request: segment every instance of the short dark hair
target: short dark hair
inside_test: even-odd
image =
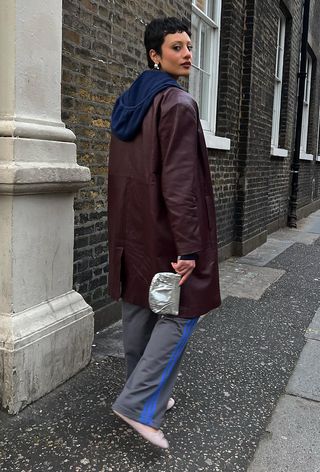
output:
[[[157,53],[157,54],[161,55],[161,47],[167,34],[173,34],[179,32],[186,32],[191,38],[191,32],[189,27],[186,22],[175,17],[164,17],[154,19],[147,25],[144,36],[144,40],[149,68],[153,68],[154,64],[149,55],[149,50],[154,49]]]

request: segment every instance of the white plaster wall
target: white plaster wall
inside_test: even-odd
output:
[[[15,61],[16,101],[17,116],[32,119],[54,121],[61,121],[61,101],[60,94],[61,72],[62,17],[62,5],[61,0],[32,0],[32,8],[27,0],[15,0],[16,6],[16,57]]]
[[[0,198],[0,313],[11,313],[12,303],[12,246],[11,242],[12,236],[12,208],[13,200],[12,196],[5,196],[1,195]]]
[[[13,0],[1,0],[0,7],[0,65],[1,63],[0,72],[0,118],[9,118],[13,116],[14,112],[15,101],[14,97],[15,93],[15,82],[14,78],[15,62],[15,10],[12,6]]]
[[[74,226],[73,203],[73,193],[90,180],[90,170],[76,164],[75,135],[61,122],[61,89],[62,0],[0,0],[0,291],[0,404],[11,413],[16,413],[26,405],[48,392],[83,368],[89,362],[93,335],[93,312],[80,295],[72,290]]]
[[[71,164],[76,164],[76,145],[73,143],[61,143],[56,141],[52,141],[37,139],[38,140],[31,139],[15,138],[6,140],[13,144],[13,147],[11,157],[8,156],[8,152],[4,151],[7,155],[7,159],[18,163],[22,162],[34,163],[38,162],[43,164],[47,162],[52,164],[59,163],[63,163],[64,165]],[[0,138],[0,157],[2,147]],[[4,142],[7,138],[3,138]]]
[[[13,226],[15,230],[12,236],[12,246],[13,258],[12,269],[14,282],[13,289],[13,304],[14,312],[18,312],[55,297],[70,290],[72,286],[73,260],[73,242],[74,238],[73,229],[73,194],[40,195],[15,196],[13,207]]]
[[[73,143],[63,143],[55,141],[51,141],[38,139],[0,137],[0,163],[9,163],[14,162],[23,165],[27,163],[40,163],[43,165],[46,163],[57,164],[55,163],[72,164],[76,164],[76,145]]]
[[[39,398],[57,386],[86,366],[90,360],[91,346],[93,339],[93,321],[92,310],[76,292],[71,292],[57,298],[20,313],[15,316],[4,331],[4,341],[1,342],[3,334],[0,330],[0,393],[2,397],[2,406],[7,409],[9,413],[14,414],[29,403]],[[5,348],[1,350],[1,345]]]

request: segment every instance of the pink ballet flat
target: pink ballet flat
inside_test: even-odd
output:
[[[163,449],[169,448],[169,444],[163,433],[161,429],[154,431],[150,430],[148,427],[121,414],[115,410],[113,410],[114,413],[129,425],[145,439],[154,445]]]
[[[168,411],[175,405],[175,401],[172,397],[170,398],[169,399],[167,405],[166,411]]]

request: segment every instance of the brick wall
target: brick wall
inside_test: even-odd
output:
[[[239,241],[244,241],[258,235],[267,229],[267,223],[284,210],[289,173],[287,164],[271,158],[271,142],[274,84],[274,78],[279,7],[275,8],[273,0],[264,1],[256,1],[248,14],[248,21],[253,22],[252,31],[248,28],[247,32],[252,42],[251,73],[249,79],[244,77],[243,86],[246,91],[246,100],[245,104],[249,109],[248,129],[244,131],[247,135],[247,145],[240,155],[239,160],[245,159],[246,163],[243,173],[243,184],[245,191],[242,203],[243,221],[237,236]],[[281,194],[283,188],[286,195]]]
[[[291,161],[294,150],[297,80],[301,27],[302,4],[301,0],[250,0],[246,1],[224,0],[222,11],[222,19],[217,134],[231,138],[231,152],[211,151],[210,158],[216,189],[219,241],[221,247],[225,246],[233,240],[239,243],[234,249],[239,252],[245,251],[245,242],[253,239],[252,246],[257,245],[261,234],[284,224],[287,216],[291,171]],[[275,64],[278,21],[280,12],[286,16],[286,35],[279,140],[279,147],[289,150],[286,158],[271,156],[271,143]],[[318,170],[319,163],[312,164],[301,161],[299,198],[298,203],[300,207],[308,204],[320,194]],[[318,132],[315,125],[318,121],[315,109],[319,110],[319,88],[314,87],[310,115],[309,148],[315,153]],[[310,42],[313,47],[315,63],[318,56],[319,30],[315,25],[320,16],[319,5],[313,0],[311,5]],[[314,73],[314,83],[319,82],[318,68]]]
[[[318,144],[319,120],[320,96],[320,32],[319,28],[320,8],[320,3],[316,0],[310,0],[310,19],[308,41],[309,52],[313,60],[312,81],[309,121],[308,138],[307,149],[308,153],[313,154],[314,158],[318,155]],[[298,197],[298,205],[300,208],[312,202],[320,197],[320,162],[314,160],[313,162],[305,161],[300,162],[299,190]]]
[[[78,163],[90,167],[92,178],[89,186],[79,191],[75,200],[75,241],[74,264],[74,285],[96,312],[104,312],[110,301],[107,294],[108,271],[106,195],[107,189],[107,164],[110,135],[110,117],[113,104],[116,98],[146,66],[143,38],[145,24],[154,17],[166,15],[174,15],[190,19],[192,5],[186,0],[171,2],[160,0],[148,1],[108,0],[63,0],[63,38],[62,119],[77,137]]]
[[[290,165],[293,152],[296,109],[296,97],[302,0],[223,0],[222,6],[217,123],[217,135],[231,139],[231,151],[209,150],[209,163],[215,185],[219,245],[228,256],[235,249],[243,252],[246,241],[253,241],[252,246],[257,245],[261,234],[284,223],[287,214],[290,179]],[[62,91],[63,121],[77,136],[78,162],[91,168],[92,179],[89,185],[78,193],[75,200],[75,235],[74,286],[93,307],[96,313],[110,313],[110,302],[107,293],[108,275],[106,194],[108,149],[110,137],[110,116],[115,99],[146,66],[143,38],[145,24],[155,16],[170,15],[191,18],[191,0],[170,1],[158,0],[151,1],[63,0],[63,66]],[[287,18],[287,29],[280,126],[280,147],[288,149],[288,158],[277,158],[270,155],[278,14],[281,10]],[[310,152],[316,153],[318,127],[319,99],[319,38],[320,3],[312,0],[309,42],[315,58],[314,79],[315,86],[312,98],[309,143]],[[320,163],[300,162],[299,208],[320,197]]]
[[[319,168],[320,164],[315,158],[318,154],[318,136],[320,96],[319,90],[320,78],[320,71],[319,67],[320,55],[320,33],[319,29],[320,5],[316,0],[311,0],[310,5],[309,31],[308,40],[308,51],[312,58],[312,73],[309,121],[307,145],[307,152],[313,155],[315,161],[308,161],[300,160],[298,200],[298,207],[301,208],[320,198],[320,179],[319,181],[320,172]]]
[[[297,82],[298,64],[301,28],[300,20],[301,14],[301,1],[292,0],[287,7],[282,1],[275,10],[277,17],[281,12],[286,16],[286,27],[285,48],[283,78],[283,86],[282,91],[279,142],[280,147],[288,150],[288,157],[284,158],[280,157],[271,157],[270,162],[270,171],[268,201],[269,211],[268,224],[277,223],[280,227],[286,219],[288,208],[288,195],[290,183],[290,171],[294,145],[296,114],[296,102]]]
[[[238,148],[241,95],[241,77],[243,42],[244,33],[243,29],[245,9],[243,0],[224,0],[221,19],[221,28],[218,95],[217,114],[216,135],[231,139],[231,151],[222,151],[210,150],[209,156],[215,188],[217,215],[218,238],[220,247],[228,246],[235,238],[235,217],[236,191],[238,178],[237,155]]]

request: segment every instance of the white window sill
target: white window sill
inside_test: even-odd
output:
[[[320,162],[320,155],[318,156],[316,156],[316,161]]]
[[[301,150],[300,153],[300,158],[301,160],[305,160],[312,161],[313,159],[313,154],[307,154],[305,151]]]
[[[231,144],[231,140],[228,138],[220,137],[215,135],[211,132],[207,131],[204,131],[205,140],[207,148],[212,149],[230,150]]]
[[[282,148],[278,148],[274,146],[271,146],[271,154],[272,156],[281,157],[287,157],[288,155],[288,150]]]

